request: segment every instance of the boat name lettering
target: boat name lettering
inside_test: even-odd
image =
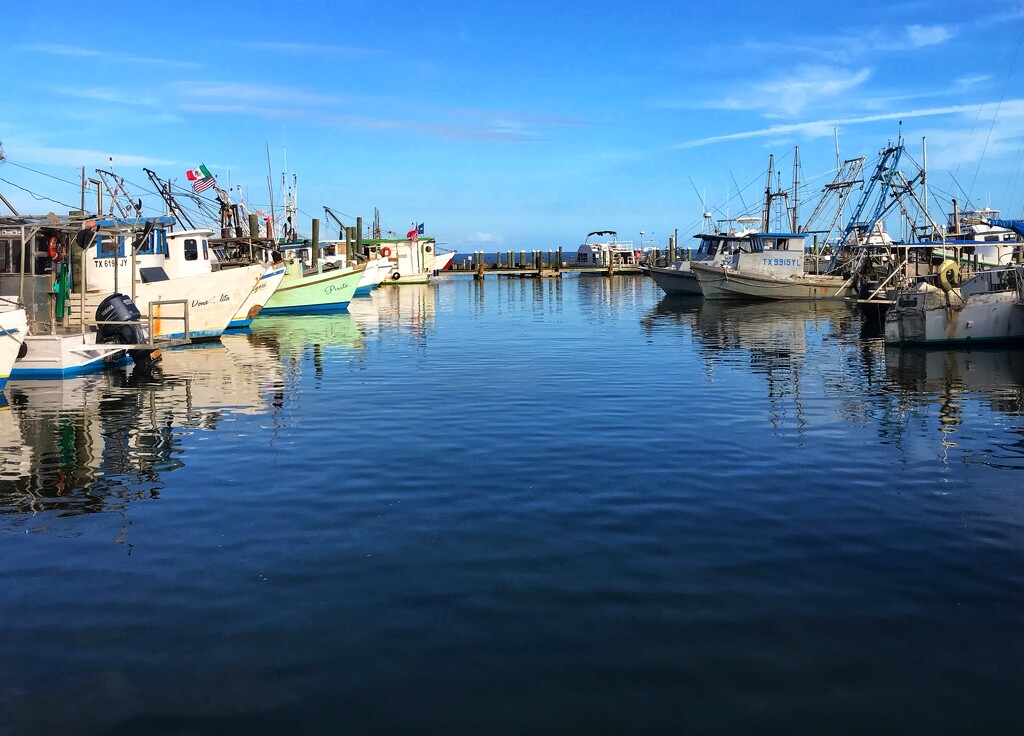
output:
[[[209,300],[198,300],[194,299],[190,302],[192,307],[209,306]]]
[[[224,294],[223,293],[220,297],[219,301],[223,303],[223,302],[227,302],[230,301],[230,295]]]
[[[334,293],[336,291],[342,291],[344,287],[337,286],[333,284],[330,284],[325,287],[325,293],[328,294]]]

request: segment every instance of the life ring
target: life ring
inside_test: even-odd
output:
[[[396,271],[391,274],[391,279],[395,281],[397,281],[401,278],[401,274]]]
[[[59,242],[56,236],[51,236],[48,241],[48,250],[50,258],[55,262],[60,262],[64,257],[59,246]]]
[[[957,263],[950,259],[943,261],[939,268],[939,280],[940,286],[944,292],[948,293],[960,283],[960,269]]]
[[[391,256],[392,250],[387,246],[382,247],[380,252],[382,257],[387,258]]]

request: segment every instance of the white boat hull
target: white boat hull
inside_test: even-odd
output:
[[[658,285],[667,295],[701,295],[702,291],[696,276],[691,268],[691,261],[677,261],[665,267],[650,266],[646,269]]]
[[[853,290],[843,278],[834,276],[816,276],[797,274],[785,276],[737,271],[727,267],[694,263],[692,268],[699,282],[701,290],[707,299],[813,300],[818,299],[842,299],[853,295]]]
[[[228,326],[229,329],[236,329],[248,327],[274,293],[282,281],[286,270],[282,263],[275,266],[268,267],[248,296],[232,318]]]
[[[260,281],[266,270],[263,265],[255,265],[136,285],[136,305],[143,314],[143,323],[146,324],[150,302],[187,300],[188,308],[189,336],[193,339],[214,339],[220,336],[228,326],[232,319]],[[153,333],[155,338],[184,338],[183,307],[179,304],[153,306]]]
[[[455,255],[455,251],[449,251],[451,252],[439,253],[435,252],[432,270],[436,272],[443,271],[449,268]]]
[[[920,345],[997,343],[1024,341],[1024,309],[1019,292],[1011,290],[970,294],[963,296],[961,290],[954,289],[947,295],[932,285],[898,295],[895,303],[886,311],[884,339],[887,344]]]
[[[10,379],[62,379],[97,371],[109,365],[128,361],[127,355],[117,355],[125,350],[123,345],[96,345],[96,332],[82,334],[60,335],[27,335],[24,341],[24,355],[15,362]]]
[[[0,311],[0,389],[2,389],[10,376],[20,350],[27,335],[28,327],[25,309],[10,309],[5,311]]]

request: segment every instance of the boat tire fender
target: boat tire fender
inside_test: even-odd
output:
[[[397,281],[401,278],[401,274],[400,273],[396,271],[391,274],[391,278],[393,281]]]
[[[957,263],[950,259],[943,261],[939,268],[939,284],[943,291],[948,293],[960,283],[960,269]]]

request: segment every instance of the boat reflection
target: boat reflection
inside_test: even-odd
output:
[[[715,372],[725,368],[734,376],[754,376],[764,380],[767,390],[769,424],[774,429],[794,426],[800,432],[808,421],[804,398],[810,393],[821,394],[823,390],[819,374],[809,370],[810,380],[804,375],[808,351],[848,331],[853,318],[851,308],[842,302],[823,301],[733,302],[667,295],[641,319],[641,326],[650,337],[678,332],[689,337],[702,361],[706,382],[715,380]]]
[[[357,358],[362,356],[367,346],[362,329],[351,314],[336,314],[259,317],[253,322],[249,332],[254,343],[272,351],[282,363],[284,373],[288,381],[296,381],[301,376],[303,364],[312,362],[315,379],[321,379],[332,358]]]
[[[365,298],[353,299],[348,306],[349,315],[353,322],[365,335],[378,337],[383,333],[393,332],[397,328],[409,331],[415,339],[424,339],[434,324],[436,315],[438,287],[435,283],[380,287]]]
[[[62,381],[11,381],[5,390],[9,406],[0,412],[0,515],[21,515],[52,511],[64,516],[105,511],[123,511],[131,501],[158,498],[163,486],[162,476],[186,464],[184,438],[198,430],[216,431],[230,414],[262,414],[275,411],[283,388],[281,365],[276,353],[245,335],[225,335],[221,344],[164,352],[163,372],[156,374],[119,369]],[[0,524],[1,534],[8,521]]]
[[[885,375],[900,414],[904,416],[909,412],[935,406],[944,448],[957,446],[957,437],[971,413],[972,405],[985,406],[993,412],[1019,417],[1024,409],[1024,350],[1002,348],[975,350],[934,350],[887,347],[883,350]],[[1024,467],[1024,426],[1015,430],[1018,439],[1010,463],[1015,467]],[[996,447],[977,448],[977,452],[985,455],[986,462],[992,460]]]

